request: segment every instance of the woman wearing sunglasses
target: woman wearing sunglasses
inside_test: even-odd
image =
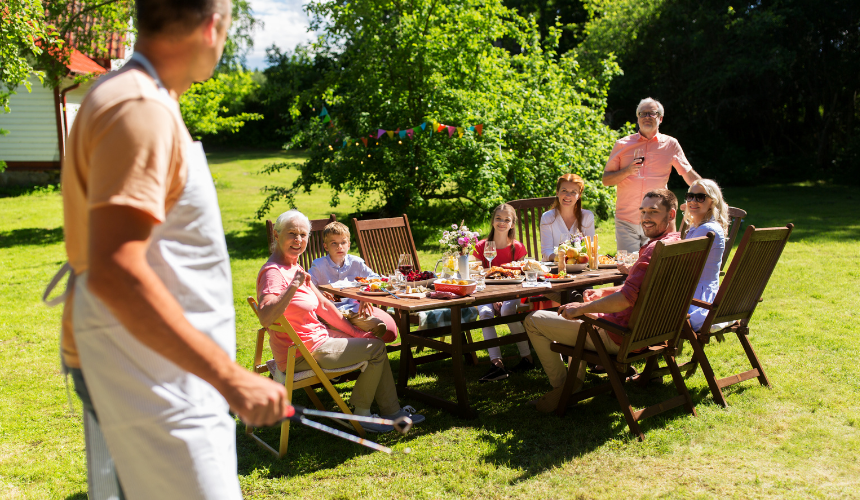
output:
[[[710,231],[716,233],[710,252],[695,293],[695,298],[707,302],[713,302],[719,287],[719,275],[722,258],[725,247],[725,236],[728,226],[728,207],[722,196],[720,188],[712,179],[698,179],[691,184],[685,197],[686,203],[684,214],[684,219],[689,229],[684,239],[689,239],[704,236]],[[708,312],[707,310],[696,306],[691,306],[689,311],[692,328],[696,331],[701,327]]]

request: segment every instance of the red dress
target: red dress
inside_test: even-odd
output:
[[[509,263],[513,261],[517,261],[522,259],[527,255],[527,251],[523,245],[518,241],[514,239],[513,246],[513,256],[511,249],[511,244],[502,248],[497,247],[497,255],[493,260],[493,265],[496,266]],[[480,240],[476,245],[474,255],[477,259],[481,261],[483,268],[490,268],[489,261],[483,255],[484,250],[487,240]]]

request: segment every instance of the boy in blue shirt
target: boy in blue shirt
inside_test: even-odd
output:
[[[353,280],[359,277],[373,278],[380,276],[367,266],[363,259],[348,253],[350,246],[350,233],[348,227],[340,222],[332,222],[323,229],[324,248],[329,255],[314,260],[309,272],[314,285],[328,284],[343,280]],[[349,299],[338,300],[324,292],[352,325],[386,342],[391,342],[397,338],[396,324],[390,314],[365,302]]]

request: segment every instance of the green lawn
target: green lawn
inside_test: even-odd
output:
[[[751,337],[774,387],[762,389],[754,379],[726,390],[730,408],[715,406],[700,372],[687,381],[699,415],[690,417],[678,409],[644,421],[645,442],[632,439],[614,400],[604,396],[580,404],[563,418],[539,413],[524,403],[550,389],[541,370],[493,384],[469,384],[471,400],[481,416],[474,420],[462,420],[415,403],[429,419],[405,438],[384,434],[379,441],[395,449],[393,456],[373,452],[310,429],[294,425],[287,458],[275,461],[237,429],[240,479],[246,498],[316,497],[321,498],[512,498],[860,498],[860,379],[854,365],[860,295],[860,223],[853,206],[853,189],[831,185],[788,185],[725,189],[727,201],[750,212],[745,223],[763,227],[795,222],[796,228],[751,325]],[[0,309],[2,368],[0,390],[0,498],[86,498],[85,458],[79,401],[67,392],[59,367],[57,351],[60,310],[44,308],[38,300],[45,284],[64,260],[61,201],[56,193],[0,198]],[[250,366],[256,325],[244,297],[253,293],[255,274],[266,257],[263,224],[252,217],[264,196],[258,188],[274,180],[256,173],[265,163],[281,158],[300,160],[296,155],[276,153],[216,153],[209,156],[216,177],[234,278],[239,363]],[[718,376],[741,371],[745,360],[738,342],[730,340],[707,349]],[[449,364],[442,362],[423,366],[414,384],[451,397]],[[313,219],[329,214],[330,189],[298,196],[299,208]],[[628,387],[633,404],[641,407],[673,391],[669,380],[645,389]],[[432,243],[421,245],[420,258],[425,267],[434,263],[439,253]],[[614,244],[611,221],[598,226],[605,252]],[[348,198],[334,211],[341,220],[357,209],[355,199]],[[487,370],[485,355],[480,366],[466,369],[473,381]],[[486,228],[487,214],[477,214],[471,225]],[[278,433],[269,429],[262,434],[275,442]],[[509,345],[503,354],[515,356],[515,348]],[[348,396],[349,384],[339,387]],[[303,394],[296,403],[308,404]],[[275,216],[288,207],[277,206]]]

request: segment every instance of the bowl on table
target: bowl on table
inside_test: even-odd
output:
[[[450,292],[460,296],[467,296],[475,292],[478,283],[474,280],[470,279],[468,280],[450,280],[453,281],[464,281],[468,284],[463,285],[446,283],[443,283],[444,280],[437,280],[433,282],[434,289],[437,291]]]

